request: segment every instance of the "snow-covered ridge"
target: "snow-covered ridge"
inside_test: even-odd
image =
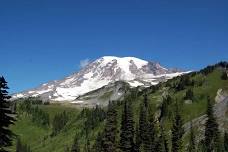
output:
[[[129,83],[133,87],[142,86],[146,86],[155,85],[162,81],[184,74],[185,73],[175,70],[171,70],[163,67],[159,64],[154,62],[147,61],[133,57],[122,57],[108,56],[104,56],[92,62],[78,72],[71,75],[63,79],[64,80],[53,81],[49,83],[46,83],[36,88],[23,92],[13,95],[13,98],[17,98],[33,96],[39,96],[46,100],[63,101],[73,101],[79,96],[102,87],[111,83],[118,81],[124,81]]]
[[[106,65],[108,63],[113,62],[111,61],[117,60],[117,62],[119,66],[120,67],[126,70],[127,72],[129,68],[129,64],[130,65],[132,61],[133,61],[139,70],[140,67],[141,69],[143,65],[144,66],[148,64],[148,61],[147,61],[133,57],[121,57],[109,56],[105,56],[101,58],[96,61],[101,62],[102,62],[102,65]]]

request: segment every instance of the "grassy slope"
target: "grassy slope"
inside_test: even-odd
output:
[[[49,135],[51,134],[51,128],[42,128],[38,127],[29,120],[28,117],[22,117],[17,121],[15,126],[12,126],[13,131],[17,134],[21,136],[22,142],[26,143],[31,146],[32,151],[37,152],[50,152],[48,151],[62,152],[66,146],[71,146],[74,137],[77,132],[80,137],[80,142],[82,146],[85,142],[83,134],[79,134],[83,129],[83,124],[84,120],[80,119],[77,119],[80,109],[57,105],[51,105],[47,106],[39,106],[50,114],[51,120],[55,114],[61,111],[66,110],[70,115],[70,121],[61,133],[56,136],[51,138]],[[197,117],[205,113],[206,107],[206,96],[209,95],[213,98],[215,97],[216,93],[219,88],[227,88],[228,84],[228,81],[221,80],[221,70],[217,69],[206,77],[200,74],[198,74],[191,78],[197,81],[201,79],[205,79],[205,80],[202,86],[195,86],[192,88],[195,96],[193,104],[184,104],[182,99],[187,89],[174,93],[174,89],[170,89],[162,87],[158,90],[151,94],[149,89],[148,91],[147,89],[149,101],[153,109],[157,109],[161,101],[163,92],[169,92],[173,98],[179,102],[183,102],[182,110],[182,114],[185,122]],[[136,97],[133,105],[133,109],[135,117],[136,123],[138,119],[139,105],[143,99],[143,95]],[[91,138],[92,144],[95,138],[98,131],[104,126],[102,122],[101,125],[88,135]],[[170,129],[171,124],[171,120],[166,120],[165,123],[167,129]],[[119,106],[118,111],[118,121],[120,121],[121,109]],[[15,143],[12,149],[15,149]]]
[[[80,110],[75,108],[73,108],[57,105],[46,105],[44,106],[39,106],[40,108],[49,113],[51,122],[54,116],[54,115],[65,110],[69,115],[70,116],[70,120],[67,125],[61,133],[56,136],[51,138],[50,136],[51,132],[51,128],[47,127],[48,128],[39,127],[32,123],[29,117],[25,116],[21,116],[18,120],[14,126],[12,126],[12,130],[18,135],[22,138],[22,143],[26,143],[31,147],[32,151],[37,152],[43,151],[42,152],[54,151],[58,152],[63,151],[64,147],[69,145],[70,146],[73,140],[73,138],[76,132],[75,129],[80,127],[81,126],[80,121],[76,121],[77,115],[78,115]]]

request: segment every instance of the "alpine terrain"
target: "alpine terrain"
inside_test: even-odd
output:
[[[36,97],[38,96],[44,100],[55,101],[70,101],[79,104],[85,102],[81,100],[77,100],[80,96],[108,85],[108,89],[112,86],[116,87],[115,82],[120,81],[127,82],[130,87],[136,87],[141,86],[146,87],[154,85],[180,75],[187,73],[176,69],[169,69],[162,67],[159,63],[147,61],[133,57],[122,57],[108,56],[104,56],[92,62],[78,72],[75,73],[61,80],[57,80],[46,83],[36,88],[29,90],[13,95],[13,99],[29,97]],[[112,96],[116,99],[124,93],[120,88],[120,85],[116,85],[119,87],[115,88],[115,94]],[[106,91],[102,94],[106,93]]]

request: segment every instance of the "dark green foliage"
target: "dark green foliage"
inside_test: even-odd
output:
[[[157,138],[155,146],[153,150],[151,151],[156,152],[164,152],[163,139],[163,138],[160,134],[158,138]]]
[[[193,100],[194,96],[192,89],[188,89],[186,92],[184,99],[187,100]]]
[[[192,80],[190,80],[190,74],[185,74],[187,75],[183,75],[180,77],[179,78],[178,82],[177,80],[174,86],[172,87],[174,87],[176,92],[183,90],[188,86],[194,86],[195,82]]]
[[[161,114],[160,115],[159,120],[161,123],[162,119],[163,119],[167,117],[170,118],[171,114],[171,112],[169,110],[169,106],[172,102],[172,99],[169,94],[168,96],[164,97],[162,103],[160,107]]]
[[[76,135],[73,142],[71,149],[71,152],[80,152],[80,147],[78,141],[78,135]]]
[[[99,132],[95,141],[95,145],[94,143],[92,150],[94,152],[104,152],[101,150],[103,150],[102,146],[103,148],[103,134]]]
[[[16,143],[16,152],[31,152],[30,146],[29,146],[26,144],[22,144],[22,143],[19,137],[18,136]]]
[[[146,141],[146,138],[147,134],[146,136],[147,131],[148,117],[147,119],[148,115],[147,108],[146,108],[144,103],[140,105],[140,109],[139,120],[139,132],[138,130],[139,134],[138,132],[139,137],[137,137],[138,143],[139,144],[138,146],[139,148],[141,144],[145,141]]]
[[[15,100],[15,102],[19,103],[24,102],[28,102],[32,105],[40,105],[49,104],[49,101],[44,101],[46,102],[42,101],[43,100],[39,97],[29,97],[25,98],[20,98]]]
[[[154,152],[156,151],[156,147],[157,148],[160,146],[156,145],[157,131],[155,127],[155,122],[154,115],[149,115],[147,125],[146,132],[145,141],[143,141],[144,145],[144,150],[147,152],[152,152],[150,151]]]
[[[168,140],[165,134],[163,127],[161,127],[161,133],[163,148],[163,152],[169,152],[169,149]]]
[[[90,132],[88,131],[94,130],[99,124],[101,122],[106,118],[106,112],[101,107],[97,106],[95,108],[91,109],[85,108],[81,113],[81,117],[85,117],[86,119],[84,124],[84,128],[85,128],[86,135]]]
[[[206,149],[205,141],[203,140],[202,140],[198,143],[197,152],[207,152]]]
[[[84,150],[82,151],[87,152],[91,152],[90,146],[90,142],[87,138],[84,145]]]
[[[64,127],[67,123],[68,121],[68,116],[66,112],[64,110],[62,113],[58,114],[55,115],[53,119],[52,125],[53,133],[52,131],[52,136],[54,136],[58,134]]]
[[[16,152],[20,152],[22,149],[22,144],[20,138],[17,138],[16,145]]]
[[[17,108],[18,106],[17,111],[19,114],[20,115],[24,114],[29,115],[30,115],[32,110],[30,109],[32,109],[32,105],[30,101],[26,99],[27,100],[21,100],[17,101],[17,106],[18,104]]]
[[[139,148],[141,147],[139,147],[141,143],[141,138],[139,130],[139,126],[137,125],[136,125],[135,134],[135,146],[134,150],[135,152],[139,152]]]
[[[32,107],[31,112],[32,122],[36,123],[37,125],[44,126],[48,126],[49,124],[49,114],[38,108],[38,106],[37,106],[33,108]]]
[[[38,97],[27,97],[29,98],[25,99],[26,100],[30,102],[32,103],[30,104],[37,105],[42,105],[43,103],[43,101]]]
[[[172,152],[181,152],[182,150],[182,145],[183,147],[182,143],[183,145],[182,137],[184,133],[183,125],[183,121],[181,117],[178,105],[176,103],[175,116],[173,121],[172,132]]]
[[[224,134],[224,148],[225,152],[228,152],[228,133],[226,131]]]
[[[222,61],[218,63],[217,64],[208,66],[205,68],[201,70],[200,69],[200,73],[205,74],[203,75],[207,75],[212,72],[214,72],[212,71],[216,68],[222,68],[227,69],[228,67],[228,62],[224,61]]]
[[[147,109],[148,108],[148,104],[149,106],[148,101],[147,94],[144,94],[144,105]]]
[[[213,106],[212,105],[209,97],[208,96],[207,110],[206,115],[207,113],[207,118],[208,118],[205,125],[205,140],[206,150],[207,152],[211,152],[215,150],[216,150],[216,146],[218,141],[219,135],[218,125],[214,116],[213,110]]]
[[[220,62],[216,64],[215,63],[215,67],[221,67],[227,69],[228,67],[228,62],[226,61],[222,61]]]
[[[188,148],[188,152],[196,152],[196,144],[195,137],[195,133],[193,129],[192,122],[191,123],[190,134],[190,138]]]
[[[144,95],[144,100],[142,104],[140,106],[139,123],[139,128],[137,132],[136,133],[136,150],[148,152],[153,151],[155,151],[156,147],[156,143],[157,133],[155,127],[155,123],[154,116],[151,114],[149,114],[149,106],[148,102],[147,95]]]
[[[70,150],[69,146],[66,145],[64,148],[64,152],[70,152]]]
[[[227,73],[228,72],[224,71],[221,76],[222,81],[223,80],[227,80],[228,78]]]
[[[12,144],[12,139],[14,135],[9,128],[9,127],[12,123],[13,125],[15,120],[13,116],[15,114],[11,111],[10,106],[10,100],[9,102],[10,96],[8,95],[7,88],[8,90],[7,83],[4,78],[5,77],[0,77],[0,151],[4,152],[5,150],[6,152],[5,147],[11,146]]]
[[[18,111],[19,115],[26,114],[26,115],[31,117],[32,122],[33,122],[38,125],[42,127],[46,127],[49,126],[49,115],[48,113],[44,111],[39,108],[38,108],[37,104],[35,105],[32,104],[34,103],[29,100],[30,98],[23,100],[18,103],[17,113]],[[38,100],[33,100],[36,101]]]
[[[117,150],[117,143],[116,139],[117,133],[117,114],[114,103],[110,102],[108,106],[107,117],[104,130],[103,143],[103,147],[102,147],[104,152],[116,152]]]
[[[213,72],[214,68],[215,70],[215,66],[207,66],[207,67],[201,70],[200,69],[200,73],[204,74],[206,77],[209,73]]]
[[[128,102],[130,101],[125,101],[124,108],[122,114],[121,128],[120,139],[120,147],[121,151],[126,152],[130,152],[134,151],[134,126],[133,115],[132,110],[131,103]]]

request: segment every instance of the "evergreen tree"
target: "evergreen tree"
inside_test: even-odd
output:
[[[156,142],[155,141],[157,136],[157,132],[156,132],[154,116],[151,113],[149,117],[149,106],[148,102],[147,95],[144,95],[144,100],[142,104],[140,106],[139,123],[139,129],[137,132],[136,145],[137,143],[136,149],[139,149],[139,151],[149,152],[153,151],[151,152],[155,151],[156,146]]]
[[[205,124],[205,140],[206,150],[207,152],[211,152],[215,150],[218,143],[217,143],[219,139],[217,138],[219,138],[219,134],[218,125],[214,116],[213,110],[213,106],[212,105],[209,97],[208,96],[207,109],[207,113],[206,111],[207,116],[207,120]]]
[[[188,89],[186,92],[184,99],[185,99],[188,100],[186,99],[193,100],[194,95],[192,89]]]
[[[138,125],[136,125],[135,134],[136,134],[135,139],[135,146],[134,150],[135,152],[139,152],[140,144],[141,140],[139,139],[141,138]]]
[[[82,151],[86,152],[90,152],[91,151],[90,148],[90,142],[86,137],[86,140],[84,146],[84,150]]]
[[[16,152],[21,152],[22,150],[22,144],[20,138],[18,137],[16,141]]]
[[[120,147],[121,151],[126,152],[130,152],[134,151],[134,126],[133,115],[131,105],[132,104],[127,101],[125,101],[124,108],[122,114],[121,128],[120,139]]]
[[[104,132],[103,141],[103,151],[108,152],[116,152],[117,148],[116,142],[117,126],[117,113],[115,107],[115,105],[114,104],[110,102],[108,106],[107,118],[106,120]]]
[[[141,149],[141,152],[143,148],[145,148],[144,144],[148,139],[147,140],[148,135],[147,135],[148,119],[148,111],[146,106],[144,106],[148,103],[147,102],[144,98],[144,102],[140,105],[139,123],[139,133],[138,142],[139,146],[138,144],[139,149]]]
[[[70,152],[70,149],[68,145],[64,146],[64,152]]]
[[[168,116],[169,118],[170,116],[169,109],[169,105],[172,103],[172,99],[169,94],[168,96],[164,97],[162,103],[160,107],[161,115],[160,113],[159,121],[162,122],[162,120]]]
[[[224,134],[224,148],[225,152],[228,152],[228,133],[226,131]]]
[[[56,135],[64,128],[68,121],[68,116],[66,112],[64,110],[62,113],[58,114],[55,115],[53,119],[52,125],[53,133],[52,131],[52,136],[55,136]]]
[[[103,139],[102,141],[103,137],[103,134],[99,132],[96,138],[96,140],[93,146],[93,147],[92,151],[95,152],[103,152],[103,148],[102,150],[103,144]]]
[[[80,152],[80,147],[78,141],[78,139],[77,134],[74,138],[73,144],[71,150],[71,152]]]
[[[143,142],[144,144],[144,150],[147,152],[154,152],[157,150],[155,149],[159,147],[160,146],[156,147],[156,144],[157,132],[155,125],[156,125],[155,122],[154,116],[152,113],[148,119],[146,130],[145,139]]]
[[[228,78],[227,73],[228,72],[224,71],[221,76],[222,81],[223,80],[227,80]]]
[[[157,137],[155,148],[151,151],[156,152],[164,152],[163,139],[162,135],[159,135],[158,139]]]
[[[196,143],[195,138],[195,134],[193,128],[192,122],[191,121],[190,135],[190,139],[188,148],[188,152],[196,152],[196,144],[195,141]]]
[[[148,108],[148,104],[149,106],[148,101],[147,94],[144,94],[144,105],[147,109]]]
[[[182,150],[182,141],[183,143],[182,139],[183,133],[184,135],[183,123],[180,112],[179,113],[179,108],[176,102],[175,116],[173,121],[172,132],[172,152],[181,152]]]
[[[169,152],[169,149],[168,140],[164,132],[164,130],[162,126],[161,129],[161,134],[162,138],[163,148],[164,152]]]
[[[0,151],[6,151],[6,149],[5,148],[12,145],[12,138],[14,135],[10,129],[9,128],[10,125],[14,123],[15,120],[13,116],[11,115],[15,114],[11,111],[10,106],[10,101],[9,103],[10,96],[9,96],[7,91],[8,87],[7,88],[7,83],[4,78],[5,77],[0,77]]]
[[[146,135],[147,120],[147,110],[144,104],[141,104],[140,107],[139,122],[139,137],[138,141],[139,139],[139,144],[140,144],[146,139],[144,139]]]
[[[29,146],[26,144],[22,144],[22,143],[19,137],[18,136],[16,143],[16,152],[31,152],[30,146]],[[2,152],[2,151],[1,150],[1,152]]]
[[[198,144],[197,151],[198,152],[206,152],[206,148],[205,141],[204,140],[200,140]]]

